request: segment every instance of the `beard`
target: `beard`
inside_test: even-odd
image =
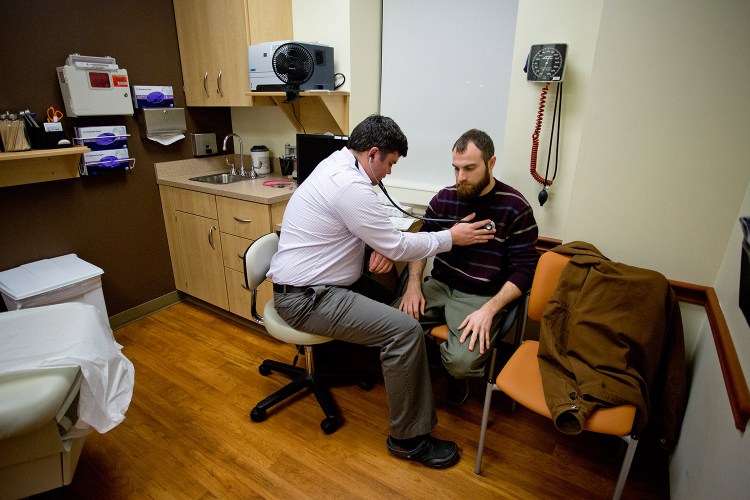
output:
[[[464,182],[460,184],[456,184],[456,188],[459,199],[472,199],[478,197],[481,192],[489,185],[491,177],[488,168],[486,168],[484,177],[478,182],[473,184],[468,182]]]

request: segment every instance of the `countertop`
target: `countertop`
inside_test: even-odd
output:
[[[289,180],[288,178],[277,173],[273,172],[253,180],[249,179],[230,184],[218,185],[188,180],[192,177],[214,173],[228,173],[228,168],[224,162],[224,155],[205,158],[193,158],[168,162],[155,163],[155,171],[158,184],[180,188],[264,204],[273,204],[286,201],[291,197],[293,190],[290,186],[280,188],[264,186],[263,182],[269,180]],[[249,165],[251,160],[250,156],[244,155],[245,165]]]

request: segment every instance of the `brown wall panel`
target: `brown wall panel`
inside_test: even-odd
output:
[[[153,164],[191,157],[190,137],[167,147],[141,138],[135,114],[130,116],[63,118],[64,129],[72,138],[74,126],[125,125],[129,134],[128,143],[130,155],[136,159],[135,170],[128,172],[0,188],[0,220],[2,239],[0,246],[0,271],[32,261],[72,253],[104,270],[103,290],[109,314],[116,314],[175,290]],[[131,85],[172,85],[175,92],[175,107],[185,106],[172,0],[100,2],[88,0],[46,0],[23,2],[0,0],[0,17],[3,21],[3,46],[0,52],[0,112],[30,109],[41,117],[49,105],[65,110],[54,68],[64,64],[69,54],[114,57],[120,67],[127,70]],[[196,108],[187,110],[187,132],[216,132],[219,138],[232,130],[229,108]]]

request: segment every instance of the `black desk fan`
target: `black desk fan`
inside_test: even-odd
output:
[[[281,45],[277,48],[272,57],[272,67],[277,77],[286,84],[284,89],[286,93],[286,98],[285,103],[290,103],[299,99],[300,86],[308,81],[313,76],[314,68],[314,62],[313,57],[309,50],[299,43],[290,42]]]

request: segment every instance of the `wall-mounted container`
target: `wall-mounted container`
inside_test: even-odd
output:
[[[170,139],[182,139],[186,130],[185,112],[184,108],[152,108],[148,109],[140,109],[138,115],[140,129],[142,137],[154,140],[162,144],[170,144],[175,141]]]

